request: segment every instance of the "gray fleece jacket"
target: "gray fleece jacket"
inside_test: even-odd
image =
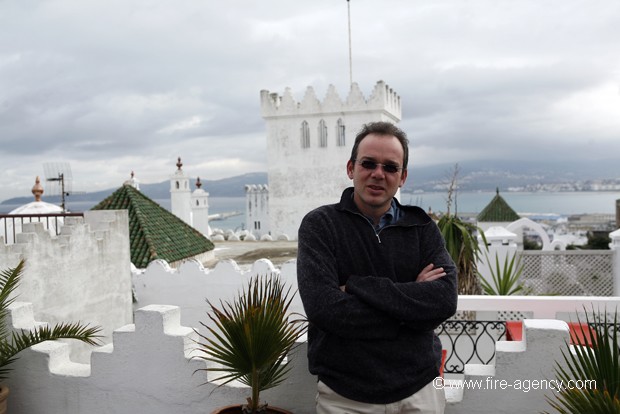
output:
[[[308,340],[309,371],[340,395],[356,401],[375,404],[385,404],[401,400],[415,393],[438,376],[441,357],[441,343],[432,330],[456,312],[457,298],[456,268],[447,251],[439,229],[429,216],[419,207],[399,205],[403,213],[398,221],[385,227],[378,232],[359,211],[352,199],[353,188],[344,191],[340,203],[319,207],[306,215],[299,228],[297,270],[299,291],[309,323]],[[424,267],[431,263],[446,270],[447,275],[432,282],[416,282],[416,277]],[[340,287],[346,284],[346,294]]]

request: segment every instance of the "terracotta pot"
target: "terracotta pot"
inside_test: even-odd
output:
[[[238,405],[234,405],[222,407],[215,410],[210,414],[242,414],[242,405],[240,404]],[[260,414],[293,414],[292,412],[276,407],[268,406],[266,410]]]
[[[0,414],[6,414],[7,410],[7,398],[9,394],[9,388],[6,386],[1,386],[0,389]]]

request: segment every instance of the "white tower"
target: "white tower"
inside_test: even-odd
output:
[[[177,169],[171,177],[170,181],[171,185],[170,189],[171,197],[171,212],[188,224],[191,225],[191,194],[189,186],[189,178],[183,173],[181,158],[179,157],[176,165]]]
[[[355,136],[364,123],[378,121],[399,122],[402,114],[400,97],[382,81],[378,81],[369,99],[364,97],[357,84],[353,83],[345,102],[341,100],[334,87],[330,85],[322,102],[318,100],[312,87],[308,87],[301,103],[293,99],[290,89],[286,89],[283,96],[265,90],[261,91],[261,113],[266,122],[268,158],[269,210],[269,220],[274,238],[285,235],[290,239],[296,239],[300,221],[307,212],[320,205],[338,202],[344,188],[352,185],[346,174],[346,163],[349,158]]]
[[[251,232],[257,239],[261,239],[263,235],[270,234],[269,217],[269,189],[267,185],[245,185],[246,197],[246,220],[247,230]]]
[[[209,206],[208,201],[209,193],[201,188],[202,184],[199,177],[198,177],[195,184],[196,188],[191,195],[192,226],[197,230],[208,237],[211,233],[208,216],[209,216]]]

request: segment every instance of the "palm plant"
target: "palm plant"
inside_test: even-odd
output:
[[[480,249],[476,234],[480,234],[486,244],[486,240],[483,231],[475,225],[464,221],[457,214],[456,203],[457,181],[459,170],[458,164],[456,164],[451,175],[448,185],[447,206],[447,213],[440,218],[437,224],[444,238],[446,248],[457,267],[458,279],[458,293],[463,294],[472,295],[481,294],[482,292],[477,269],[477,264],[479,257]],[[451,209],[453,202],[454,197],[455,213],[451,215]]]
[[[488,255],[484,252],[491,276],[492,284],[479,274],[480,279],[484,292],[488,295],[512,295],[524,291],[525,287],[520,281],[520,277],[523,271],[524,267],[520,257],[518,257],[516,253],[509,259],[507,255],[504,260],[503,267],[500,264],[498,254],[495,254],[495,269],[491,264]]]
[[[565,388],[554,394],[555,398],[546,397],[551,406],[561,414],[575,413],[587,413],[591,414],[620,412],[620,351],[618,347],[618,318],[616,312],[613,324],[607,323],[606,312],[599,312],[591,321],[586,312],[586,323],[593,331],[593,343],[591,347],[587,345],[586,335],[591,335],[587,328],[581,325],[581,335],[574,339],[575,345],[562,350],[564,366],[558,362],[555,369],[558,380],[566,384],[571,380],[574,385],[584,385],[580,387]],[[594,323],[597,319],[602,322]]]
[[[223,381],[222,386],[236,380],[251,388],[251,394],[243,408],[243,412],[256,413],[266,409],[267,404],[261,404],[259,395],[261,391],[277,386],[283,382],[290,368],[286,359],[296,342],[306,331],[305,319],[290,320],[289,309],[293,297],[290,288],[286,289],[278,276],[257,277],[249,281],[247,288],[232,302],[221,302],[221,309],[208,302],[211,311],[208,316],[215,323],[214,327],[201,323],[213,337],[209,337],[197,332],[200,338],[197,344],[200,355],[196,358],[216,364],[200,370],[224,373],[215,381]]]
[[[463,294],[472,295],[481,294],[482,291],[478,275],[477,266],[480,250],[476,235],[478,231],[484,239],[484,235],[477,226],[463,221],[457,216],[448,213],[440,218],[437,224],[444,238],[447,250],[451,256],[457,267],[458,277],[458,293]]]
[[[18,286],[25,267],[25,261],[21,260],[16,267],[0,271],[0,381],[6,380],[12,368],[11,364],[16,361],[20,352],[32,346],[49,340],[68,339],[75,339],[93,345],[98,345],[100,327],[91,327],[79,323],[59,323],[51,328],[47,325],[36,328],[30,331],[12,332],[7,325],[6,319],[9,312],[9,307],[16,298],[12,295]]]

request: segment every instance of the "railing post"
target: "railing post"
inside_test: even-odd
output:
[[[620,296],[620,228],[608,234],[611,240],[609,246],[613,253],[612,263],[613,279],[613,296]]]

